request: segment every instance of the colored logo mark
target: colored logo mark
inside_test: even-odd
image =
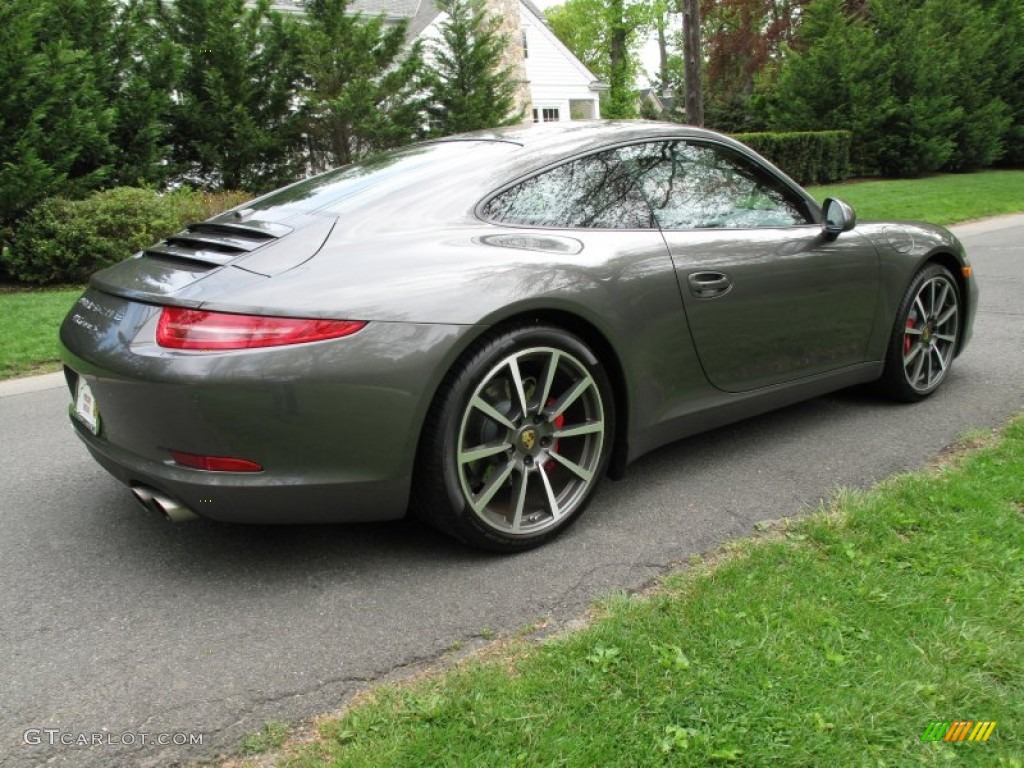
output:
[[[987,741],[991,735],[997,723],[996,721],[931,721],[921,737],[922,741],[930,742],[945,741],[952,742],[975,741]]]

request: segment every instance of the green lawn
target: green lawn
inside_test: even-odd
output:
[[[984,446],[940,467],[889,480],[870,493],[843,494],[831,509],[799,522],[766,525],[761,537],[738,542],[666,580],[646,597],[618,595],[604,602],[590,628],[539,644],[512,639],[484,660],[470,660],[441,676],[380,688],[339,719],[320,722],[316,741],[285,746],[274,761],[295,768],[330,766],[719,766],[1002,766],[1024,766],[1024,418],[1017,419],[1000,439],[975,437]],[[926,743],[920,738],[931,721],[998,721],[988,742]],[[284,738],[279,725],[246,741],[246,753],[278,747]]]
[[[827,196],[840,198],[853,206],[861,219],[902,219],[919,220],[944,225],[1001,214],[1024,212],[1024,170],[1004,170],[964,174],[941,175],[922,179],[865,181],[819,187],[809,187],[808,191],[820,202]]]
[[[42,290],[10,292],[0,292],[0,375],[0,379],[16,376],[57,370],[57,335],[60,324],[69,309],[83,290],[78,288],[52,291]]]

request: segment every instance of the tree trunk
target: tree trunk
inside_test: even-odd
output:
[[[683,15],[685,74],[685,101],[687,123],[703,127],[704,121],[701,81],[702,56],[699,0],[681,0]]]
[[[624,0],[610,0],[608,8],[609,18],[609,53],[610,65],[609,117],[618,118],[630,116],[631,84],[628,77],[628,66],[627,33],[624,16],[625,15]]]
[[[659,85],[661,92],[659,95],[663,95],[668,86],[668,50],[666,32],[667,20],[664,10],[656,20],[658,42],[659,56]]]

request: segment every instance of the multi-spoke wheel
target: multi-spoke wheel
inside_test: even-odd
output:
[[[961,301],[958,286],[949,271],[940,265],[933,264],[920,271],[910,286],[901,304],[889,346],[882,383],[887,392],[898,399],[909,401],[919,400],[933,393],[946,377],[956,354],[961,318]]]
[[[453,371],[454,382],[440,394],[426,427],[417,470],[417,505],[430,521],[472,544],[502,551],[517,551],[537,546],[563,528],[581,512],[605,470],[613,435],[614,411],[608,378],[596,357],[582,341],[561,329],[534,326],[511,331],[489,340]]]

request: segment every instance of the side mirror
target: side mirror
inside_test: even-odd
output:
[[[823,203],[823,217],[822,228],[824,236],[829,240],[835,240],[844,232],[852,230],[856,225],[856,214],[853,208],[843,201],[828,197]]]

